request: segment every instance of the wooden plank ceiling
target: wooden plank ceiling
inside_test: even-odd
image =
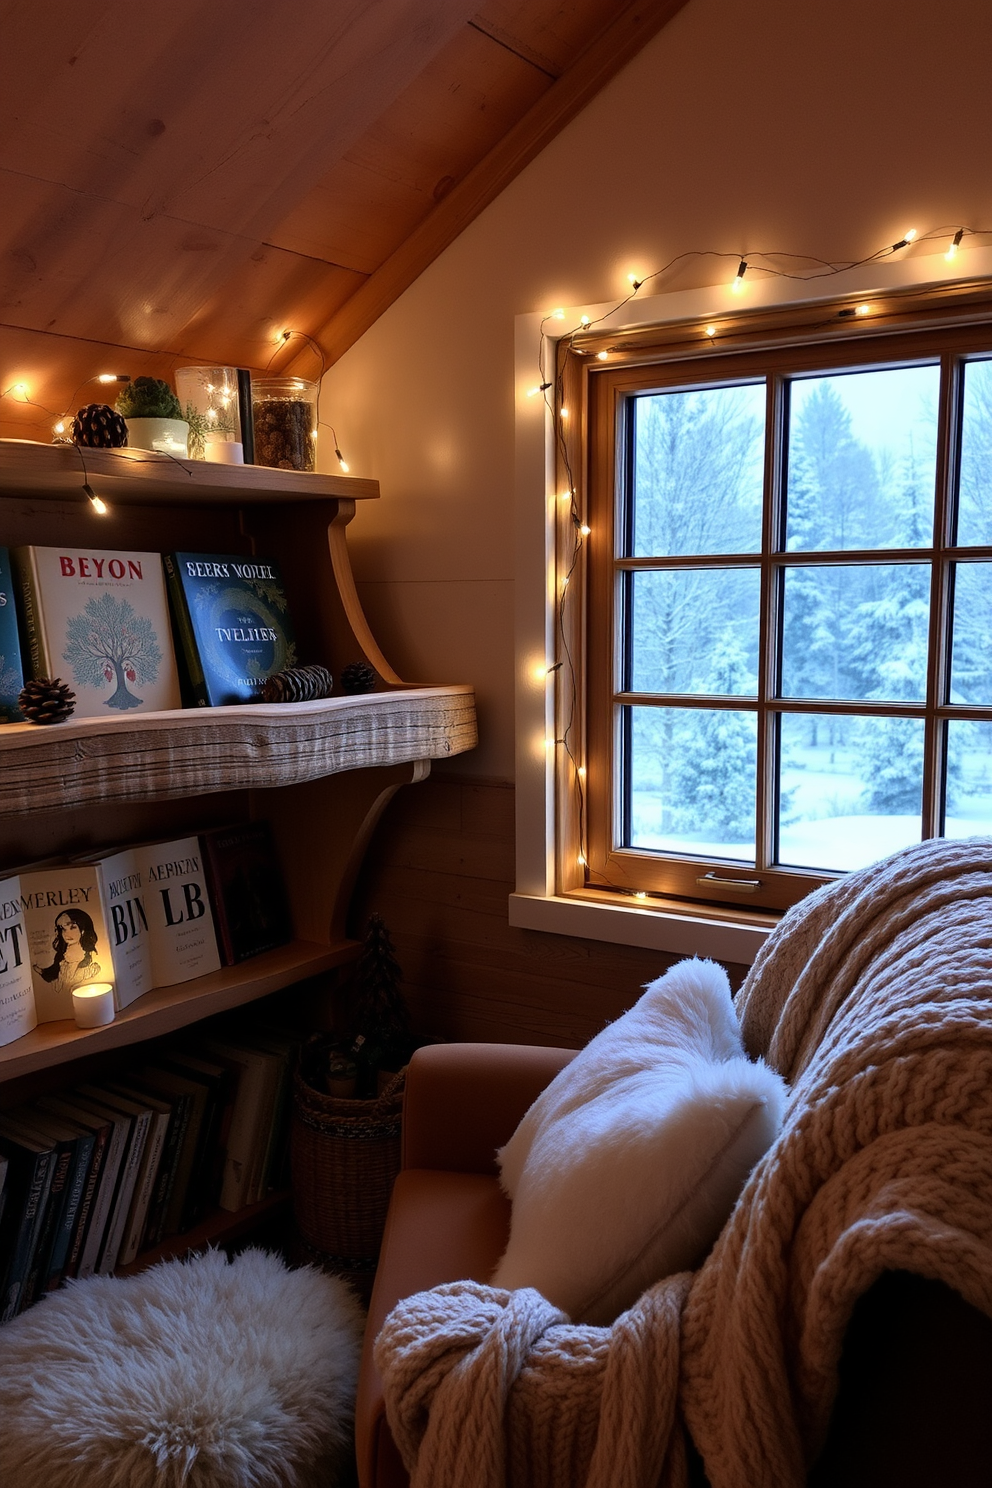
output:
[[[104,0],[6,0],[1,4],[0,121],[0,392],[23,381],[31,402],[18,390],[0,401],[0,435],[48,439],[53,412],[102,396],[87,380],[102,371],[168,376],[177,364],[204,362],[314,374],[341,354],[686,0],[484,0],[313,0],[278,5],[252,0],[175,0],[167,7],[113,7]],[[278,342],[287,327],[316,340],[320,354],[301,336]]]

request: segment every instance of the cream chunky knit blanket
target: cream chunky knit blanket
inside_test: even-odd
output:
[[[793,1089],[780,1138],[754,1171],[714,1249],[698,1272],[664,1279],[609,1329],[573,1325],[534,1291],[507,1292],[465,1281],[408,1298],[393,1310],[375,1345],[390,1425],[416,1488],[657,1488],[680,1488],[686,1476],[683,1422],[700,1450],[712,1488],[800,1488],[827,1432],[844,1332],[855,1302],[886,1269],[903,1269],[944,1281],[992,1317],[992,839],[927,842],[812,894],[786,916],[759,956],[737,999],[746,1046],[782,1072]]]

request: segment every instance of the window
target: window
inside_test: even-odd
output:
[[[921,328],[906,305],[875,307],[871,327],[850,321],[851,306],[818,307],[815,334],[771,323],[730,325],[700,354],[701,328],[681,328],[681,344],[651,355],[642,344],[588,337],[560,359],[562,383],[587,416],[575,420],[566,479],[580,466],[589,472],[563,513],[559,573],[577,581],[561,607],[559,659],[560,892],[638,893],[766,909],[783,909],[824,880],[932,835],[962,836],[992,831],[992,325],[938,323],[963,318],[957,302],[929,312],[930,328]]]

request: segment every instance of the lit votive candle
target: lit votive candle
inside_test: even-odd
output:
[[[91,983],[72,991],[74,1016],[77,1026],[83,1029],[101,1027],[114,1021],[115,1012],[113,986],[109,983]]]

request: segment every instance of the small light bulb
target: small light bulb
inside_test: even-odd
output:
[[[340,449],[335,445],[334,453],[339,463],[341,469],[346,473],[348,472],[350,468],[344,458]]]
[[[953,239],[944,255],[947,262],[952,262],[957,256],[964,231],[964,228],[959,228],[956,232]]]
[[[588,326],[591,322],[591,318],[587,315],[584,314],[580,316],[580,323],[584,326]]]
[[[19,394],[25,402],[28,398],[28,387],[26,383],[22,381],[14,384],[10,390],[13,393]]]
[[[560,414],[561,418],[566,419],[569,417],[569,410],[566,406],[562,406],[560,410]]]
[[[864,316],[869,314],[871,309],[870,305],[866,303],[861,303],[856,308],[856,314],[859,316]]]
[[[603,361],[608,360],[608,352],[605,350],[601,350],[596,354],[598,360]]]
[[[634,893],[634,898],[640,901],[646,901],[648,897],[646,891],[638,891]]]
[[[64,420],[61,419],[56,421],[53,427],[53,432],[60,435],[66,432],[66,424]]]
[[[559,499],[563,502],[569,502],[573,493],[570,489],[561,493]]]
[[[914,228],[910,228],[901,239],[892,245],[890,252],[895,252],[909,245],[917,235],[917,230]]]
[[[557,308],[551,313],[551,318],[558,320],[564,320],[565,316],[563,308]]]
[[[707,337],[713,338],[716,334],[717,329],[715,325],[706,325],[704,329]]]
[[[747,261],[742,258],[739,263],[738,271],[732,283],[731,288],[734,293],[742,293],[744,278],[748,269]]]
[[[906,231],[905,238],[906,242],[912,242],[917,235],[917,231],[914,227]]]
[[[583,766],[578,766],[577,773],[580,779],[585,779],[586,775],[586,768]]]
[[[633,292],[637,293],[643,282],[643,278],[632,272],[627,275],[628,282],[632,285]]]
[[[548,736],[545,741],[546,746],[548,749],[552,749],[555,747],[556,741],[553,736]]]
[[[207,411],[207,418],[212,420],[216,420],[217,416],[216,410],[210,407]]]
[[[580,866],[586,866],[587,862],[586,857],[580,852],[577,856],[577,864]]]
[[[97,379],[101,384],[120,383],[130,382],[131,379],[129,374],[111,374],[105,373],[99,375]]]
[[[102,516],[107,514],[109,509],[106,503],[97,495],[93,491],[89,483],[84,482],[83,489],[95,513]]]
[[[579,529],[582,536],[586,537],[591,533],[591,529],[587,524],[582,524]]]

